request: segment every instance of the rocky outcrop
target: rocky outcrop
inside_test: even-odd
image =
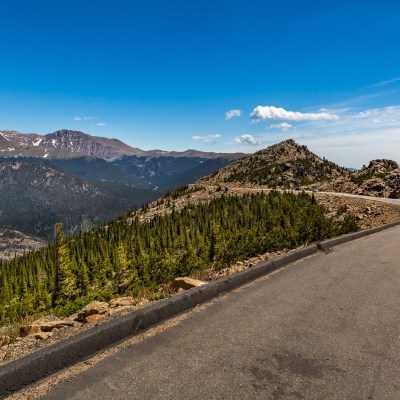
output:
[[[371,175],[377,175],[386,174],[389,172],[399,168],[398,164],[395,161],[387,159],[377,159],[370,161],[368,167],[364,168],[359,172],[364,173],[366,172]]]
[[[370,161],[369,165],[358,171],[338,177],[327,182],[319,185],[319,189],[325,191],[332,191],[349,193],[363,195],[379,197],[400,198],[400,170],[398,165],[394,160],[379,159]]]
[[[386,182],[385,182],[389,192],[388,197],[391,198],[400,198],[400,169],[396,169],[390,173],[386,176]]]

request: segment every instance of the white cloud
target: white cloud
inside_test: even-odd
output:
[[[232,119],[234,117],[240,117],[242,113],[243,112],[239,109],[233,109],[225,113],[225,119],[228,120]]]
[[[357,113],[355,117],[362,119],[368,119],[372,118],[381,120],[381,122],[399,122],[400,112],[400,106],[387,106],[389,107],[367,109]]]
[[[93,116],[86,116],[80,117],[82,116],[77,116],[72,119],[75,121],[89,120],[93,120],[97,118]]]
[[[192,140],[200,140],[204,142],[205,143],[210,143],[212,139],[217,139],[221,137],[221,135],[219,134],[208,134],[210,135],[202,136],[196,136],[198,135],[192,136]]]
[[[286,122],[285,122],[278,124],[274,124],[269,127],[274,128],[281,129],[283,131],[287,131],[294,126]]]
[[[375,158],[389,158],[399,162],[400,146],[400,105],[387,107],[358,109],[334,109],[334,113],[340,115],[340,118],[328,124],[324,121],[309,121],[297,122],[295,130],[290,130],[290,138],[308,146],[310,150],[321,156],[324,156],[340,165],[358,168]],[[264,145],[270,145],[289,138],[287,132],[266,130],[263,134],[258,134]]]
[[[382,87],[398,81],[400,81],[400,77],[395,77],[395,78],[387,80],[381,81],[370,86],[372,87]]]
[[[102,122],[100,122],[95,125],[101,127],[107,126],[107,124]]]
[[[305,113],[290,111],[272,106],[256,106],[250,116],[251,119],[257,121],[262,120],[279,119],[283,119],[297,121],[305,121],[336,120],[339,118],[336,114],[331,114],[326,112],[310,113]]]
[[[238,144],[242,143],[246,143],[252,145],[260,145],[261,143],[261,141],[260,140],[253,137],[252,135],[248,134],[244,134],[240,136],[233,139],[234,143]]]

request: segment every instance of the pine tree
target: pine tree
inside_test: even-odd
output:
[[[129,274],[129,265],[127,253],[125,246],[122,242],[120,242],[117,249],[116,263],[113,281],[113,286],[119,295],[126,288],[128,284]]]
[[[58,304],[64,304],[69,300],[73,300],[78,295],[78,291],[76,277],[74,274],[73,262],[71,260],[70,253],[61,224],[56,224],[55,229],[55,234],[56,238],[55,242],[56,248],[55,271],[55,278],[53,295],[52,300],[52,305],[53,307]]]

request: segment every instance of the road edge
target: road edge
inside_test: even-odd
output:
[[[195,288],[170,298],[162,300],[146,307],[92,328],[48,347],[39,350],[29,355],[0,367],[0,398],[7,396],[48,376],[62,369],[89,358],[98,352],[155,325],[203,303],[270,273],[293,262],[317,253],[318,251],[327,249],[400,225],[400,220],[385,225],[320,242],[288,253],[226,277],[221,278],[206,285]]]

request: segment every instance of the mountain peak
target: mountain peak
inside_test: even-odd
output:
[[[61,151],[75,153],[92,156],[97,158],[101,158],[108,161],[112,161],[119,158],[123,155],[136,155],[137,150],[116,139],[111,139],[100,137],[92,136],[83,132],[65,129],[62,129],[46,135],[41,140],[40,145],[46,148],[51,148]]]
[[[292,139],[289,139],[270,146],[255,153],[254,156],[260,157],[266,161],[274,163],[283,163],[310,158],[316,160],[320,158],[308,150],[307,146],[298,144],[297,142]]]
[[[334,164],[319,157],[313,153],[305,146],[299,144],[292,139],[289,139],[261,150],[252,155],[243,158],[231,164],[217,172],[201,180],[202,183],[216,184],[232,182],[241,185],[266,185],[270,187],[279,187],[290,188],[303,185],[330,178],[338,175],[344,170]]]
[[[45,135],[45,137],[52,136],[69,136],[86,137],[90,137],[90,135],[80,131],[71,130],[67,129],[61,129],[54,132]]]

